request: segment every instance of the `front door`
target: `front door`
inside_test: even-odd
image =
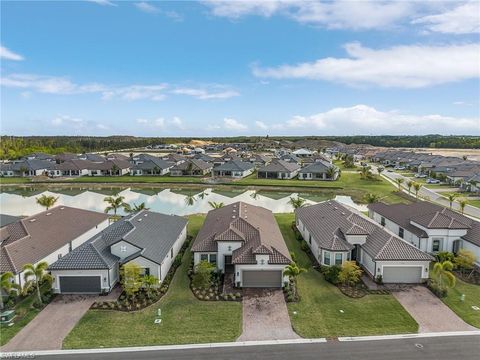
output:
[[[233,273],[234,271],[234,266],[232,263],[232,255],[225,255],[224,259],[225,269],[225,273]]]
[[[351,260],[353,261],[357,261],[358,251],[358,245],[357,243],[353,249],[352,248],[351,255]]]

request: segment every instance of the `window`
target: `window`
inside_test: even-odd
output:
[[[312,237],[313,236],[309,235],[309,243],[311,246],[312,242]]]
[[[69,242],[69,252],[73,251],[72,250],[72,242]]]
[[[432,250],[433,252],[437,252],[440,251],[440,246],[441,240],[439,239],[434,239],[433,242],[432,246]]]
[[[144,268],[144,276],[149,276],[150,274],[150,268]]]
[[[171,258],[173,258],[173,248],[171,248],[170,255]]]
[[[120,246],[120,251],[122,252],[126,252],[127,250],[127,246],[123,245]]]
[[[335,256],[335,265],[341,265],[342,263],[342,253],[336,253]]]
[[[383,217],[381,217],[381,225],[384,226],[385,226],[386,222],[385,223],[385,218]]]
[[[330,265],[330,253],[328,252],[324,252],[324,264],[326,265]]]
[[[232,251],[232,246],[229,245],[227,249],[229,250],[227,251]]]
[[[62,254],[60,254],[62,253],[58,254],[58,259],[62,258]]]
[[[208,254],[201,254],[200,256],[200,260],[203,261],[208,261]]]
[[[399,232],[398,233],[399,237],[403,239],[404,237],[404,230],[403,228],[399,228]]]
[[[215,254],[210,254],[210,257],[209,262],[212,264],[216,264],[217,262],[217,255]]]

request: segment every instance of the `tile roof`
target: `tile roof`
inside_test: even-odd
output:
[[[337,171],[338,169],[339,168],[324,160],[317,160],[316,162],[310,163],[312,164],[306,166],[300,170],[300,173],[325,173],[327,172],[329,168],[333,166]]]
[[[319,247],[327,250],[340,251],[350,251],[354,246],[347,241],[348,235],[366,235],[366,242],[361,246],[365,251],[371,255],[374,260],[422,260],[429,261],[433,259],[431,256],[415,247],[402,239],[384,229],[378,224],[360,213],[350,209],[336,201],[328,201],[318,204],[300,208],[295,211],[297,218],[303,223],[319,246]]]
[[[177,165],[176,165],[171,169],[174,170],[187,170],[191,165],[191,170],[195,170],[199,169],[202,170],[206,170],[210,169],[214,166],[213,165],[200,159],[189,159]]]
[[[25,218],[1,228],[1,252],[2,260],[0,265],[1,271],[11,271],[15,273],[20,272],[23,266],[28,263],[34,263],[44,258],[53,252],[95,227],[108,218],[106,214],[64,206],[58,206],[46,211]]]
[[[277,223],[271,211],[262,207],[250,205],[242,202],[237,202],[218,209],[212,210],[208,213],[207,217],[203,226],[199,232],[192,247],[192,252],[216,252],[218,249],[216,241],[243,241],[242,246],[234,251],[232,255],[232,262],[235,264],[256,264],[255,254],[269,254],[269,264],[289,264],[291,260],[288,249],[286,245]]]
[[[269,164],[258,169],[258,172],[292,172],[296,171],[300,169],[300,165],[297,165],[299,164],[293,162],[289,162],[282,160],[275,159],[270,163]]]
[[[254,165],[249,162],[245,162],[240,160],[232,160],[225,162],[225,163],[214,168],[215,171],[243,171],[241,172],[254,168]]]

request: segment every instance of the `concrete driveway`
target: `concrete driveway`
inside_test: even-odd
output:
[[[459,317],[436,296],[425,287],[421,286],[415,286],[399,291],[392,292],[393,295],[410,314],[416,321],[419,325],[419,333],[457,331],[479,330],[474,327],[466,323]]]
[[[236,341],[272,340],[291,339],[301,338],[292,330],[290,319],[282,290],[273,289],[248,288],[243,290],[243,330],[242,334]]]
[[[114,300],[119,296],[118,287],[107,296],[85,295],[59,295],[49,304],[31,321],[21,330],[5,345],[1,348],[1,352],[27,351],[42,350],[60,350],[64,339],[88,310],[95,300],[103,301]]]

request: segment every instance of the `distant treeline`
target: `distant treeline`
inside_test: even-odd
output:
[[[193,139],[217,142],[248,143],[257,143],[263,140],[276,140],[286,145],[290,142],[294,142],[302,140],[323,140],[339,142],[347,144],[367,144],[384,147],[453,148],[480,148],[480,136],[456,136],[425,135],[421,136],[330,136],[286,137],[273,136],[269,137],[251,137],[197,138],[186,137],[180,138],[141,137],[125,136],[96,137],[86,136],[29,136],[25,137],[5,136],[0,136],[0,159],[14,159],[35,152],[44,152],[50,154],[56,154],[66,152],[80,153],[87,152],[109,151],[143,147],[150,145],[181,143],[187,143]]]

